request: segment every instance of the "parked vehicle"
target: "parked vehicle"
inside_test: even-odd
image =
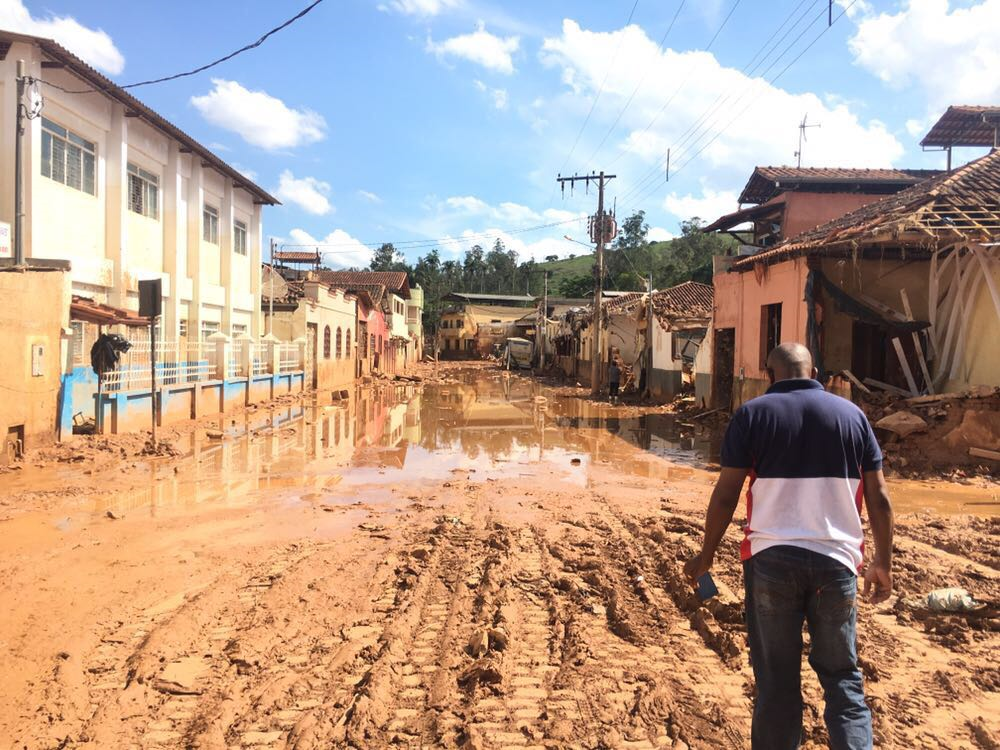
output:
[[[509,369],[530,369],[533,355],[533,342],[526,339],[514,337],[507,339],[507,353],[506,362]]]

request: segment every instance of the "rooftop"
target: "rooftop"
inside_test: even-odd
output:
[[[348,289],[365,288],[376,286],[381,286],[386,290],[408,299],[410,295],[410,291],[407,273],[402,271],[326,271],[322,270],[314,272],[314,276],[319,280],[331,286]]]
[[[730,268],[736,271],[748,270],[758,263],[779,261],[800,255],[814,254],[821,251],[853,250],[866,245],[906,244],[929,249],[945,243],[995,241],[1000,235],[1000,149],[950,172],[941,174],[884,199],[868,204],[839,218],[790,239],[768,250],[736,260]]]
[[[322,261],[319,251],[276,251],[273,252],[273,260],[280,262],[305,263],[313,263],[318,264]]]
[[[889,194],[941,173],[937,170],[915,169],[818,168],[779,166],[757,166],[738,199],[739,204],[761,204],[788,190],[807,190],[811,192],[859,192],[879,194]]]
[[[95,89],[93,93],[106,95],[124,105],[127,116],[143,120],[153,127],[181,143],[182,147],[201,158],[203,162],[233,180],[235,187],[245,190],[253,196],[255,204],[280,205],[278,200],[172,123],[167,120],[55,41],[47,38],[0,30],[0,60],[5,59],[12,43],[24,43],[37,45],[51,62],[59,63],[63,69],[67,70]]]
[[[461,302],[497,303],[504,302],[516,302],[527,303],[534,302],[536,298],[529,295],[497,294],[493,294],[466,292],[459,292],[455,291],[445,295],[442,299],[446,301]]]
[[[923,147],[938,147],[949,148],[954,146],[985,147],[993,148],[999,146],[998,133],[1000,126],[1000,107],[989,106],[954,105],[949,107],[919,144]]]

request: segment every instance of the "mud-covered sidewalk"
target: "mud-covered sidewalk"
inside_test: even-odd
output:
[[[681,578],[680,565],[698,546],[703,512],[712,483],[713,436],[671,421],[648,421],[547,391],[525,379],[444,366],[432,383],[357,393],[341,404],[291,405],[226,426],[221,441],[192,432],[175,456],[104,462],[38,463],[0,479],[0,556],[4,614],[0,621],[0,747],[282,748],[385,747],[748,748],[752,684],[742,620],[738,522],[730,529],[717,560],[720,597],[701,607]],[[996,748],[1000,742],[1000,519],[986,515],[996,498],[987,486],[928,486],[902,483],[895,556],[897,595],[881,606],[859,603],[859,648],[880,748]],[[993,606],[974,615],[928,614],[918,597],[945,585],[963,587]],[[806,747],[825,747],[820,688],[804,663]]]

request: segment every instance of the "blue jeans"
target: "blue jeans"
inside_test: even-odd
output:
[[[824,689],[826,724],[833,750],[863,750],[872,748],[873,743],[870,711],[864,700],[862,676],[857,664],[856,641],[856,609],[857,577],[849,568],[829,557],[800,547],[782,545],[765,549],[744,562],[746,617],[751,658],[757,690],[752,729],[753,750],[793,750],[799,747],[802,729],[801,666],[803,621],[807,623],[811,641],[809,662]]]

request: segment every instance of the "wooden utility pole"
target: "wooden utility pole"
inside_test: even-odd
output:
[[[600,395],[601,351],[602,307],[603,261],[604,244],[610,237],[610,216],[606,216],[604,210],[604,193],[606,184],[617,176],[602,173],[568,177],[557,176],[557,180],[560,184],[564,193],[566,183],[570,183],[572,189],[576,182],[584,182],[588,187],[591,181],[596,182],[598,187],[598,210],[592,221],[592,239],[596,244],[596,260],[594,268],[594,291],[591,362],[591,392],[593,396]]]

